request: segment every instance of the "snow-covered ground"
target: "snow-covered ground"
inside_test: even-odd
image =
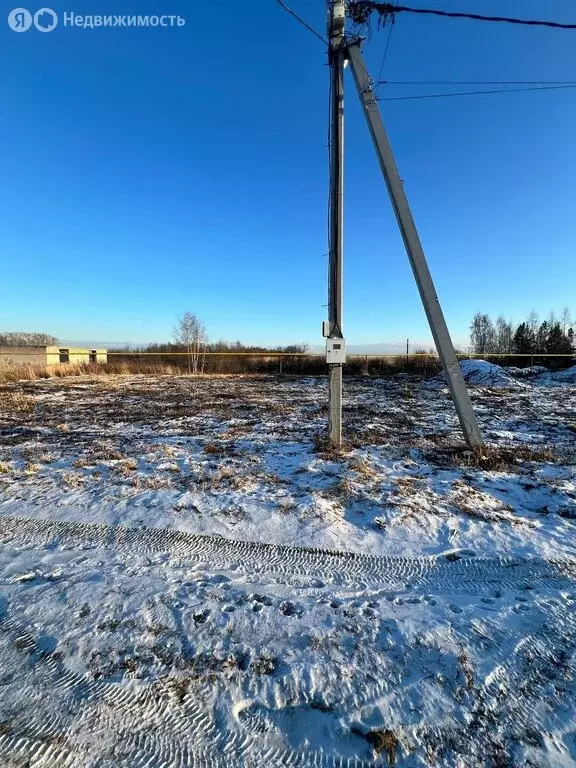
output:
[[[568,766],[576,764],[576,617],[576,368],[563,372],[504,370],[483,361],[465,362],[462,367],[489,447],[481,460],[466,452],[444,381],[404,377],[345,380],[346,448],[342,453],[327,452],[321,438],[326,422],[326,381],[319,378],[208,378],[134,376],[45,380],[7,385],[0,392],[0,765],[5,766],[302,766],[325,765]]]

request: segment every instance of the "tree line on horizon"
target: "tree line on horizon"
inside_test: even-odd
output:
[[[474,315],[470,328],[471,352],[476,355],[489,354],[503,355],[516,354],[534,355],[543,354],[569,355],[576,353],[576,337],[573,319],[570,312],[566,307],[558,318],[552,310],[547,319],[541,321],[533,309],[524,321],[517,325],[506,319],[502,314],[494,320],[486,313],[478,312]],[[186,311],[178,318],[173,333],[173,340],[162,343],[152,343],[140,348],[118,348],[118,352],[124,352],[128,355],[135,352],[145,352],[157,355],[179,352],[185,354],[186,367],[190,373],[204,373],[206,366],[206,353],[217,353],[234,355],[240,353],[278,353],[298,355],[307,352],[309,347],[304,343],[270,347],[258,345],[246,345],[239,341],[227,342],[222,340],[210,342],[204,323],[196,314]],[[58,344],[58,339],[50,334],[31,332],[0,332],[0,347],[39,346]]]
[[[21,331],[13,332],[4,332],[0,331],[0,347],[16,347],[39,346],[48,346],[57,345],[60,341],[55,337],[48,334],[36,332],[25,332]]]
[[[524,321],[516,326],[501,314],[494,322],[488,314],[479,312],[474,316],[470,328],[470,339],[472,351],[476,354],[528,354],[532,355],[545,354],[571,354],[576,352],[576,342],[573,321],[569,310],[565,308],[559,318],[552,310],[547,319],[540,321],[538,314],[533,309]]]

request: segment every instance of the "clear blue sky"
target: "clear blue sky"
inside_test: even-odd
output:
[[[326,310],[327,71],[323,45],[271,0],[167,3],[78,1],[53,7],[58,12],[125,14],[168,13],[186,16],[185,28],[83,30],[59,27],[51,33],[13,33],[6,23],[7,5],[0,26],[1,75],[0,146],[0,330],[45,330],[66,339],[157,341],[169,338],[177,315],[189,308],[203,317],[211,337],[258,343],[321,342],[320,325]],[[543,314],[568,305],[575,313],[576,257],[576,90],[383,103],[382,107],[411,204],[454,338],[464,341],[472,314],[479,309],[519,321],[532,307]],[[347,71],[345,265],[345,334],[352,343],[428,339],[429,333],[353,87]],[[576,80],[576,33],[401,15],[393,31],[383,76],[392,80]],[[576,21],[576,9],[570,0],[412,0],[412,4]],[[324,0],[287,0],[290,5],[324,33]],[[378,75],[387,33],[374,28],[366,53],[371,70]],[[441,86],[387,86],[381,96],[448,89]]]

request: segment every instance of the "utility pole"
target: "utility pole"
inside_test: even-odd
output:
[[[327,338],[327,360],[329,368],[329,440],[332,445],[338,447],[342,442],[342,366],[345,359],[345,344],[342,331],[343,239],[343,144],[344,134],[343,111],[344,104],[343,75],[344,66],[345,0],[330,0],[328,23],[330,82],[330,171],[329,206],[329,256],[328,303],[329,312],[328,323],[324,333]]]
[[[346,51],[362,107],[379,161],[421,298],[466,442],[474,450],[480,450],[483,445],[483,439],[459,365],[419,237],[378,106],[373,88],[373,82],[367,71],[358,39],[347,43]]]

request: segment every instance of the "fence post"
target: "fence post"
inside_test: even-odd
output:
[[[281,354],[279,357],[279,374],[282,375],[283,371],[283,357]]]

